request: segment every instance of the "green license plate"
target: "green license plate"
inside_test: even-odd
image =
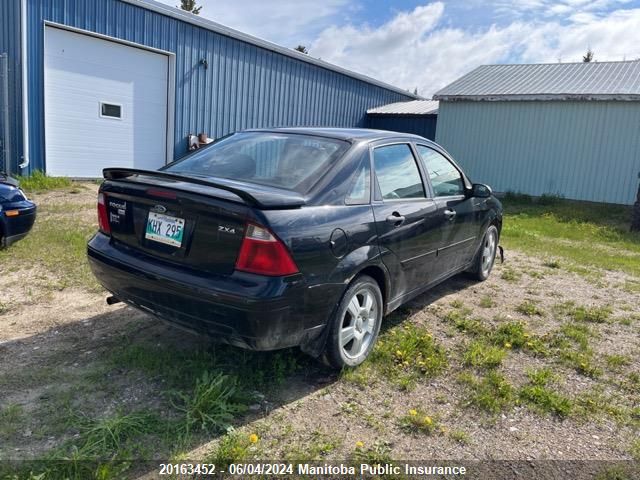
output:
[[[145,235],[147,239],[158,242],[178,247],[182,245],[185,223],[184,219],[158,213],[150,212],[148,218]]]

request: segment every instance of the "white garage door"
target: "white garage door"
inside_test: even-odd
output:
[[[157,169],[166,163],[167,133],[168,56],[90,36],[46,26],[45,39],[45,114],[46,172],[53,176],[88,177],[101,177],[104,167],[125,167],[145,169]]]

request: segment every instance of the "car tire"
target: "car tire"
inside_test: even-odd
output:
[[[489,276],[493,267],[498,247],[498,231],[495,225],[490,225],[484,235],[479,249],[474,259],[472,267],[469,272],[474,279],[481,281],[486,280]]]
[[[376,342],[382,321],[384,304],[379,286],[373,278],[363,275],[355,279],[345,293],[331,321],[328,326],[329,330],[323,358],[324,362],[332,368],[341,369],[345,367],[354,367],[362,363],[368,357]]]

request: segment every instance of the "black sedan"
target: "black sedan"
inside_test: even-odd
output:
[[[20,188],[17,180],[1,172],[0,173],[0,248],[8,246],[26,236],[32,227],[36,217],[36,206],[33,202],[29,201],[24,193]]]
[[[103,286],[113,294],[110,303],[120,300],[169,322],[227,343],[256,350],[269,350],[297,346],[337,368],[361,364],[373,348],[384,316],[427,289],[464,270],[479,280],[487,279],[492,268],[502,225],[502,206],[486,185],[473,184],[439,145],[415,135],[360,129],[299,128],[245,131],[221,139],[211,145],[157,171],[106,168],[98,199],[99,232],[89,241],[88,256],[92,270]]]

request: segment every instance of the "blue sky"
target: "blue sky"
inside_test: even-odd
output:
[[[594,52],[597,61],[640,59],[640,0],[453,0],[433,1],[399,0],[385,1],[363,0],[201,0],[202,16],[250,34],[290,47],[304,43],[311,55],[407,89],[417,88],[421,95],[429,97],[440,88],[481,64],[494,63],[565,62],[579,61],[589,46]],[[160,0],[175,6],[179,1]]]

